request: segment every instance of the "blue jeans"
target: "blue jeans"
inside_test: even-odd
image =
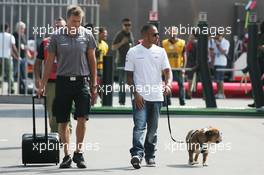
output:
[[[26,70],[27,58],[22,58],[22,60],[20,60],[20,67],[18,68],[19,61],[15,59],[13,59],[13,68],[14,70],[13,75],[16,81],[18,78],[18,69],[20,69],[20,79],[22,80],[26,79]]]
[[[158,119],[159,119],[162,102],[153,102],[145,101],[144,107],[141,110],[137,109],[133,100],[133,119],[134,123],[133,134],[133,146],[130,150],[131,155],[134,156],[138,155],[142,158],[143,158],[145,153],[145,159],[155,158],[155,154],[157,142],[157,137]],[[145,141],[144,139],[146,127],[147,127],[147,131]]]

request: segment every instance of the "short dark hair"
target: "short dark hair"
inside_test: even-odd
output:
[[[128,18],[124,18],[123,20],[122,18],[122,23],[126,22],[130,22],[131,20]]]
[[[8,31],[6,30],[10,27],[9,26],[8,24],[3,24],[5,25],[1,24],[0,27],[0,32],[3,32]],[[4,27],[4,31],[3,30]]]
[[[106,28],[104,27],[100,27],[99,30],[99,34],[104,32],[105,30],[106,32]]]
[[[143,26],[141,30],[141,35],[142,35],[146,34],[149,30],[150,29],[154,27],[156,27],[152,24],[147,24]]]
[[[84,13],[81,7],[76,5],[71,5],[73,6],[69,6],[67,9],[67,14],[66,12],[67,19],[71,17],[69,16],[78,16],[82,18],[84,15]]]

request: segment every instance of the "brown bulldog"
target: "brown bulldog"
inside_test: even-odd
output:
[[[199,163],[198,161],[198,157],[201,152],[203,155],[203,166],[208,166],[206,162],[208,155],[208,146],[213,143],[219,143],[222,141],[222,137],[220,132],[219,130],[215,128],[209,127],[210,128],[205,128],[197,130],[193,130],[189,131],[186,137],[187,149],[188,149],[189,157],[189,165],[194,165]],[[195,152],[195,156],[193,159],[194,154]]]

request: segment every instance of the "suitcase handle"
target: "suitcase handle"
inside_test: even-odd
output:
[[[38,99],[43,98],[44,100],[44,112],[45,128],[45,137],[47,141],[48,139],[48,133],[47,118],[47,111],[46,96],[40,96],[42,97],[37,96],[33,96],[32,98],[32,102],[33,106],[32,107],[33,123],[33,139],[36,139],[36,121],[35,117],[36,119],[35,114],[35,99]]]

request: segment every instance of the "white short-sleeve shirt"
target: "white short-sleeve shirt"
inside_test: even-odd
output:
[[[9,58],[9,59],[11,58],[12,44],[15,44],[15,39],[13,35],[9,33],[5,32],[4,33],[0,33],[0,58]]]
[[[152,47],[148,49],[141,44],[138,44],[130,49],[127,54],[126,59],[125,67],[125,71],[129,71],[133,72],[133,79],[138,93],[147,101],[163,101],[162,82],[162,71],[165,69],[171,69],[168,59],[167,55],[164,49],[156,45],[152,45]]]
[[[222,54],[217,47],[216,44],[213,44],[213,46],[215,54],[215,60],[214,65],[217,66],[226,66],[227,64],[227,59],[226,55],[228,54],[230,45],[229,41],[224,38],[223,38],[220,44],[220,47],[225,50],[226,50],[225,54]]]

